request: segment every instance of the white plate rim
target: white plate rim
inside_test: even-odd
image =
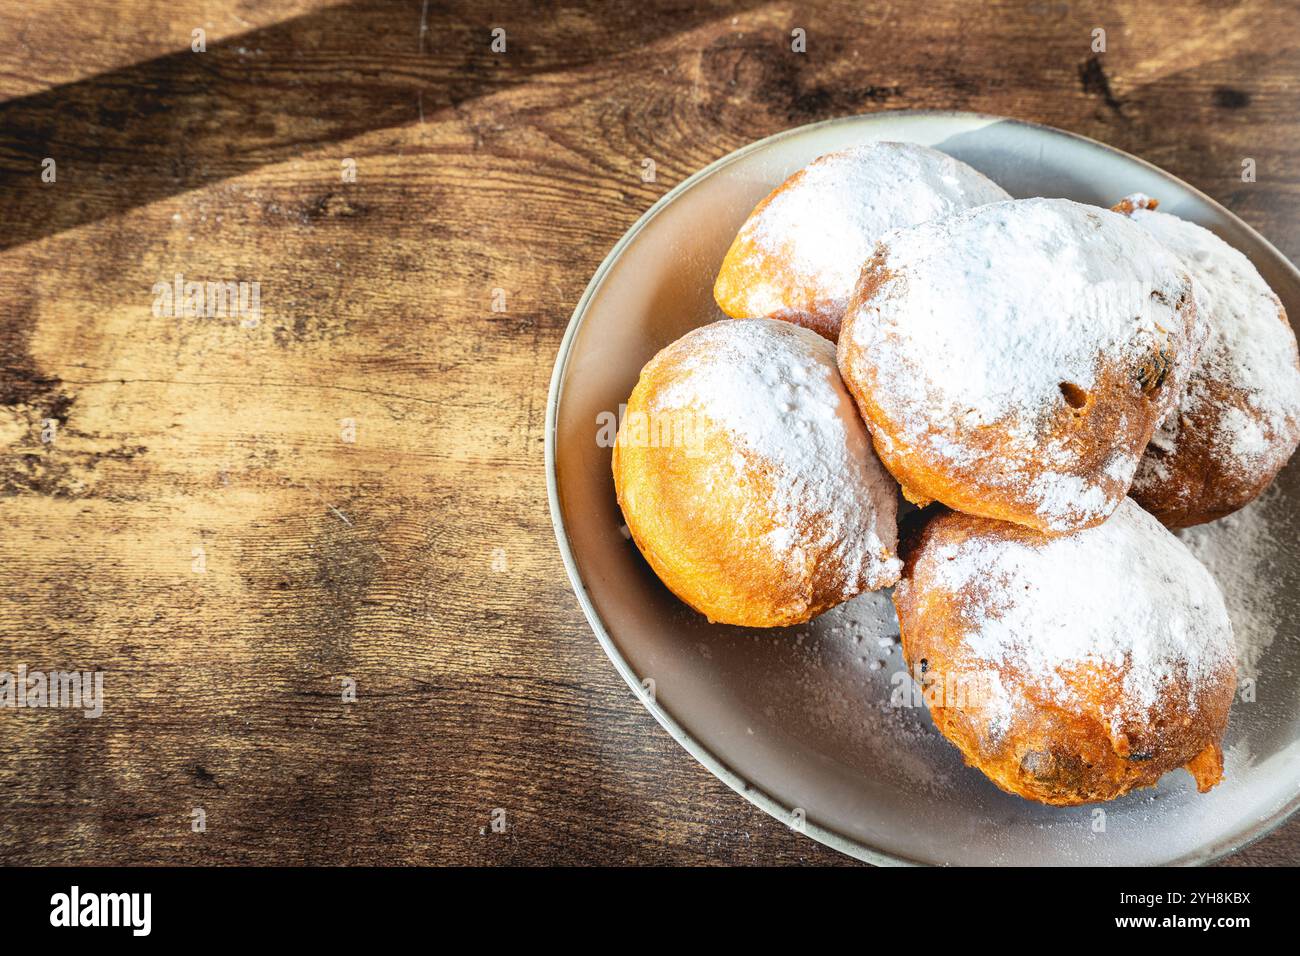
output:
[[[910,116],[1014,124],[1088,143],[1113,153],[1175,181],[1270,250],[1300,283],[1300,269],[1254,228],[1205,193],[1150,162],[1090,137],[1036,122],[971,111],[906,109],[838,117],[787,129],[755,141],[708,164],[673,187],[634,222],[600,263],[574,309],[558,349],[548,391],[544,432],[545,467],[549,510],[560,553],[573,591],[601,647],[638,700],[679,745],[722,782],[777,821],[788,825],[793,811],[734,772],[724,761],[685,729],[658,702],[645,695],[639,679],[618,648],[596,610],[578,568],[566,530],[559,495],[555,451],[560,393],[574,340],[590,302],[611,267],[634,238],[655,216],[699,181],[748,154],[790,136],[833,125],[882,122]],[[1171,866],[1206,865],[1240,850],[1273,832],[1300,809],[1300,792],[1272,816],[1248,826],[1231,837],[1166,862]],[[843,854],[879,866],[925,866],[924,862],[879,849],[846,836],[806,818],[800,832]]]

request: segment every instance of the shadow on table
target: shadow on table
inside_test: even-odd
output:
[[[571,68],[627,51],[735,11],[735,7],[713,0],[653,12],[645,5],[586,0],[492,20],[474,0],[432,5],[425,0],[343,4],[209,45],[205,52],[182,51],[0,104],[0,248],[8,248],[371,131],[397,126],[523,82],[540,73]],[[41,181],[44,159],[55,160],[56,183]],[[493,29],[505,29],[506,52],[492,51]]]

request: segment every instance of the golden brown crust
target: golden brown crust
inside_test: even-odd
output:
[[[740,323],[723,322],[696,331],[664,349],[646,365],[628,401],[613,452],[612,466],[618,500],[633,540],[660,579],[678,597],[713,622],[753,627],[775,627],[802,623],[865,590],[892,584],[897,578],[893,491],[888,502],[876,502],[859,473],[844,473],[834,484],[834,494],[861,495],[864,499],[839,516],[855,535],[880,518],[888,534],[877,555],[858,551],[847,558],[829,520],[811,499],[797,517],[793,555],[775,550],[770,540],[785,533],[770,505],[781,495],[777,483],[791,479],[738,440],[733,431],[712,417],[709,406],[680,409],[691,442],[647,442],[632,435],[633,422],[650,419],[664,426],[665,413],[656,400],[681,380],[693,358],[717,359],[717,351],[699,339],[700,333],[719,330],[737,336],[747,331]],[[833,367],[833,350],[805,331],[788,329],[780,323],[756,320],[782,336],[804,337],[793,346],[807,348],[809,340],[824,351],[814,366],[832,380],[849,425],[858,430],[857,448],[870,457],[870,446]],[[869,466],[884,490],[889,479],[872,456]],[[770,398],[754,394],[756,404]]]
[[[966,763],[980,770],[1002,790],[1046,804],[1065,806],[1114,799],[1136,788],[1153,786],[1164,773],[1185,766],[1203,792],[1217,783],[1222,773],[1221,739],[1235,688],[1235,674],[1226,666],[1209,687],[1198,688],[1195,707],[1179,709],[1170,702],[1189,700],[1189,689],[1183,675],[1175,675],[1161,696],[1162,706],[1147,723],[1116,726],[1107,715],[1115,712],[1121,676],[1112,669],[1091,663],[1066,676],[1075,692],[1067,706],[1042,686],[1042,681],[1008,663],[996,667],[998,682],[1018,703],[1009,724],[1000,724],[979,706],[952,706],[940,696],[929,708],[937,728],[961,750]],[[961,544],[972,537],[1033,544],[1047,539],[1030,529],[935,507],[906,523],[900,548],[904,563],[903,578],[894,595],[904,652],[912,674],[951,687],[988,670],[990,663],[972,653],[966,639],[971,632],[970,609],[983,598],[969,590],[953,593],[931,580],[918,580],[917,565],[922,556]]]
[[[1134,194],[1123,199],[1111,207],[1113,211],[1126,215],[1130,214],[1137,209],[1156,210],[1159,204],[1157,199],[1141,194]]]
[[[935,150],[912,143],[873,142],[822,155],[791,176],[758,204],[739,230],[722,263],[713,291],[719,307],[732,318],[772,318],[804,326],[835,343],[849,298],[862,264],[877,240],[892,229],[944,216],[979,204],[1010,199],[1005,190],[969,166]]]
[[[869,354],[848,334],[839,340],[839,365],[845,383],[869,425],[877,455],[902,486],[905,498],[921,506],[937,500],[957,510],[1029,527],[1047,534],[1058,534],[1101,524],[1109,511],[1079,517],[1069,529],[1054,528],[1038,506],[1024,494],[1024,487],[1059,466],[1051,466],[1039,456],[1013,453],[1006,442],[1007,423],[999,422],[964,431],[961,444],[971,452],[966,463],[937,458],[914,442],[945,432],[950,423],[934,421],[925,435],[910,436],[876,399],[876,376]],[[1152,341],[1145,357],[1126,367],[1101,368],[1096,386],[1089,393],[1063,381],[1060,406],[1040,426],[1040,444],[1059,442],[1064,449],[1069,473],[1086,478],[1109,501],[1120,501],[1130,488],[1132,469],[1111,468],[1117,450],[1141,449],[1148,444],[1162,415],[1160,402],[1170,384],[1169,372],[1173,359],[1165,342]],[[887,294],[892,275],[886,265],[887,249],[881,247],[865,268],[845,315],[852,316],[875,296]],[[1195,321],[1195,305],[1189,292],[1174,307],[1189,329]],[[999,470],[1016,475],[998,487]]]
[[[801,580],[771,562],[758,543],[773,526],[755,525],[743,539],[734,536],[731,515],[744,509],[739,497],[749,492],[738,475],[721,490],[709,487],[709,476],[693,455],[683,448],[626,447],[621,441],[613,450],[613,470],[617,497],[634,542],[662,582],[679,598],[713,622],[755,627],[773,627],[801,623],[842,600],[820,592],[813,580]],[[734,448],[721,432],[712,432],[700,445],[700,456],[729,462]],[[647,399],[659,385],[656,375],[643,376],[628,402],[628,415],[646,411]],[[761,487],[752,492],[763,495]]]
[[[1261,413],[1250,391],[1203,367],[1220,356],[1215,344],[1207,345],[1189,379],[1187,391],[1195,390],[1196,400],[1175,409],[1176,420],[1161,426],[1150,445],[1129,495],[1169,528],[1182,528],[1215,520],[1238,510],[1258,497],[1271,483],[1300,442],[1300,421],[1279,422],[1276,417]],[[1274,450],[1272,455],[1257,456],[1247,465],[1215,438],[1224,434],[1227,420],[1250,421],[1258,429],[1261,443]],[[1137,210],[1157,210],[1159,200],[1136,193],[1113,205],[1112,210],[1130,216]],[[1210,313],[1201,318],[1212,325],[1234,320],[1229,316]],[[1289,332],[1291,326],[1281,301],[1276,302],[1277,318]],[[1167,430],[1177,437],[1163,442],[1160,435]],[[1300,369],[1300,355],[1293,355],[1291,364]],[[1215,302],[1202,303],[1212,309]]]
[[[801,275],[791,269],[786,256],[763,245],[754,232],[741,228],[724,258],[715,282],[714,297],[721,310],[732,318],[755,318],[751,306],[751,290],[760,285],[769,288],[774,299],[783,303],[783,307],[766,313],[764,317],[790,322],[812,330],[832,342],[837,340],[845,303],[810,276]],[[780,195],[797,186],[806,173],[801,170],[783,183],[756,206],[749,218],[756,218]]]
[[[1300,440],[1300,429],[1293,428],[1286,434],[1278,434],[1267,419],[1258,416],[1247,391],[1218,380],[1203,379],[1196,383],[1203,400],[1190,410],[1177,410],[1179,438],[1175,448],[1166,449],[1156,440],[1148,446],[1139,481],[1131,488],[1130,496],[1169,528],[1183,528],[1216,520],[1234,512],[1256,499],[1272,482]],[[1242,468],[1240,462],[1216,449],[1203,437],[1221,432],[1223,416],[1236,414],[1253,419],[1267,443],[1286,452],[1278,455],[1271,467]],[[1287,322],[1284,311],[1280,320]]]

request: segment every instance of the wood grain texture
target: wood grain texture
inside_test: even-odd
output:
[[[586,282],[611,245],[655,199],[696,169],[755,139],[804,122],[877,109],[946,108],[1010,115],[1088,134],[1157,163],[1231,207],[1294,259],[1300,258],[1300,14],[1294,5],[1256,2],[953,3],[755,3],[425,4],[126,0],[91,11],[68,0],[40,0],[0,11],[0,149],[0,667],[105,669],[106,713],[95,721],[64,711],[0,711],[0,863],[846,863],[754,809],[696,764],[653,723],[606,661],[570,593],[547,515],[542,453],[545,394],[559,339]],[[152,286],[174,277],[259,282],[262,320],[154,316]],[[1296,863],[1300,825],[1294,821],[1231,862]],[[808,53],[790,52],[791,28],[807,30]],[[189,52],[192,28],[207,29],[207,52]],[[490,52],[491,28],[506,29],[507,53]],[[44,157],[57,159],[57,183],[39,181]],[[342,677],[357,681],[357,703],[342,703]],[[1244,157],[1256,159],[1258,182],[1240,181]],[[1107,52],[1090,51],[1095,27],[1107,30]],[[356,421],[356,442],[342,441],[340,419]],[[207,812],[206,833],[190,831],[196,807]],[[356,183],[342,182],[342,160],[356,160]],[[656,182],[641,181],[643,158],[656,161]],[[489,827],[494,807],[506,811],[506,832]]]

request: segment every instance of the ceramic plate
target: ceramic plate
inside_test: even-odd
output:
[[[997,790],[935,731],[923,706],[912,706],[888,592],[864,596],[801,627],[771,631],[711,625],[664,589],[623,532],[600,422],[626,400],[645,361],[688,330],[723,317],[711,298],[712,281],[735,232],[756,203],[797,169],[826,152],[873,140],[911,141],[935,147],[982,170],[1016,197],[1062,197],[1106,207],[1134,190],[1159,197],[1162,209],[1209,227],[1248,256],[1285,303],[1289,316],[1300,316],[1300,273],[1267,241],[1207,196],[1141,160],[1086,138],[1018,121],[958,113],[876,113],[808,126],[770,137],[723,158],[672,189],[628,231],[597,270],[573,315],[558,355],[549,396],[546,445],[550,505],[561,551],[579,601],[609,658],[653,715],[696,760],[760,808],[821,842],[866,861],[946,864],[1152,864],[1205,862],[1232,851],[1276,826],[1300,803],[1300,642],[1298,638],[1300,467],[1288,467],[1263,500],[1230,524],[1206,532],[1233,615],[1277,634],[1258,662],[1253,702],[1237,701],[1224,743],[1228,768],[1222,785],[1199,796],[1185,771],[1165,775],[1159,786],[1104,805],[1051,809]]]

